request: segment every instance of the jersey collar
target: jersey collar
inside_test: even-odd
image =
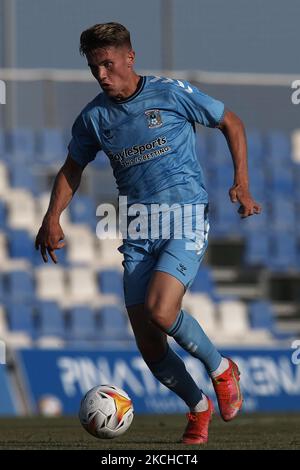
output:
[[[138,82],[137,87],[134,93],[125,99],[121,100],[118,100],[112,97],[110,98],[114,103],[118,104],[122,104],[127,103],[135,98],[140,94],[143,89],[145,84],[146,78],[145,76],[140,76],[140,78]]]

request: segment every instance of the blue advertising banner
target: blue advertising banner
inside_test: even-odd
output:
[[[174,413],[187,411],[185,404],[164,386],[154,378],[139,354],[136,350],[97,351],[93,350],[69,350],[23,350],[19,352],[20,364],[31,401],[33,411],[37,411],[39,403],[46,397],[51,397],[58,400],[61,404],[63,413],[77,414],[82,396],[90,389],[97,384],[112,384],[125,390],[132,399],[136,413]],[[300,410],[300,350],[248,349],[238,350],[222,350],[223,355],[229,356],[238,363],[241,373],[241,382],[245,400],[243,410],[248,411],[283,411]],[[199,361],[180,350],[180,354],[193,377],[206,394],[214,398],[214,393],[210,379]]]

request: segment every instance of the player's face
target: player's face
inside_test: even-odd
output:
[[[128,47],[120,47],[108,46],[110,47],[96,49],[87,54],[87,58],[88,64],[93,75],[99,83],[104,92],[111,97],[118,97],[123,98],[129,95],[131,91],[129,88],[132,81],[132,68],[135,55],[133,50],[128,49]]]

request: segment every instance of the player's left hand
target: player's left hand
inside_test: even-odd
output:
[[[238,202],[241,204],[238,210],[238,213],[241,214],[241,218],[245,218],[252,215],[261,213],[262,208],[261,205],[254,201],[248,189],[243,186],[239,184],[234,184],[229,191],[229,195],[232,203]]]

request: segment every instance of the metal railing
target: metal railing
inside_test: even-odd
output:
[[[69,127],[81,108],[99,92],[97,84],[88,70],[68,69],[27,69],[12,68],[8,69],[0,69],[0,80],[6,84],[6,104],[0,107],[0,121],[5,128],[24,127]],[[290,108],[292,104],[290,98],[293,91],[292,86],[300,77],[292,74],[268,74],[246,73],[213,72],[199,70],[179,71],[137,70],[142,75],[152,75],[163,76],[192,82],[209,94],[223,100],[230,107],[239,111],[244,109],[247,115],[251,107],[252,114],[257,112],[257,116],[262,116],[262,120],[269,121],[270,116],[274,119],[275,104],[280,101],[281,114],[287,114],[282,120],[282,125],[280,121],[275,126],[279,128],[286,124],[286,119],[290,119],[289,128],[292,128],[295,120],[299,122],[298,109]],[[62,113],[66,114],[66,110],[70,110],[63,120],[59,119]],[[284,104],[288,107],[283,110]]]

